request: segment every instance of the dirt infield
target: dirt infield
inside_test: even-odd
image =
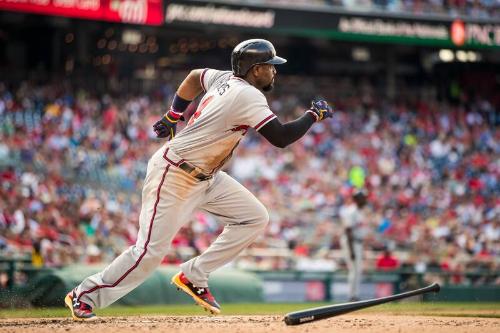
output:
[[[82,333],[113,332],[127,333],[150,332],[189,333],[250,333],[271,332],[275,333],[286,332],[336,333],[353,332],[397,333],[401,332],[436,333],[446,332],[459,333],[487,333],[500,332],[500,319],[496,318],[452,317],[408,316],[396,316],[384,314],[353,314],[296,326],[285,326],[281,316],[218,316],[214,317],[188,316],[154,316],[104,317],[92,322],[79,323],[67,318],[39,319],[0,319],[0,332],[24,332],[43,333],[76,332]]]

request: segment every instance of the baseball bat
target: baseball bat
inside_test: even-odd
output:
[[[385,303],[431,292],[439,293],[440,288],[439,284],[434,283],[426,287],[406,292],[385,297],[361,301],[330,305],[292,312],[285,315],[284,321],[288,325],[297,325],[305,323],[328,318],[351,312],[365,308]]]

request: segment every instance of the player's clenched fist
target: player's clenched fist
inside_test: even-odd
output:
[[[156,134],[157,138],[164,138],[173,139],[176,133],[176,126],[178,121],[184,119],[181,113],[177,112],[172,109],[170,109],[162,118],[153,125],[153,128]]]
[[[333,112],[334,112],[331,106],[329,106],[327,102],[323,100],[320,100],[316,101],[312,101],[310,110],[305,111],[312,114],[315,118],[317,122],[333,116]]]

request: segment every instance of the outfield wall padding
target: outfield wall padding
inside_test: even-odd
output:
[[[84,266],[77,265],[66,267],[40,277],[34,281],[30,290],[26,297],[34,306],[63,306],[63,300],[66,293],[77,285],[85,278],[102,270],[105,266]],[[209,282],[209,286],[216,299],[221,303],[256,303],[264,301],[262,280],[255,274],[227,268],[223,268],[211,274]],[[141,285],[115,303],[117,305],[129,305],[180,304],[194,303],[192,299],[184,293],[179,291],[170,283],[171,277],[179,271],[179,267],[171,266],[163,266],[158,269]]]
[[[500,302],[500,287],[491,285],[487,286],[478,286],[444,285],[438,294],[431,293],[424,295],[424,300],[428,301],[439,302],[496,302]]]

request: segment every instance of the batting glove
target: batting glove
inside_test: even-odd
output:
[[[169,140],[173,139],[176,133],[176,125],[179,120],[185,120],[181,113],[177,112],[172,109],[170,109],[162,118],[153,125],[153,128],[156,134],[157,138],[168,138]]]
[[[318,122],[321,121],[327,118],[331,118],[333,115],[334,110],[333,112],[332,106],[331,108],[326,101],[322,100],[317,100],[319,101],[312,101],[310,109],[305,112],[310,113],[315,117],[317,123]]]

